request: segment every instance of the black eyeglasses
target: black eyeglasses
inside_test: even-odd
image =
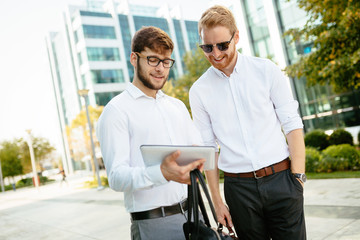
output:
[[[140,58],[146,58],[147,60],[148,65],[155,67],[157,67],[160,63],[161,62],[163,63],[163,67],[166,68],[170,68],[174,65],[175,61],[176,60],[170,59],[164,59],[162,60],[155,56],[146,56],[140,53],[136,52],[134,53]]]
[[[213,47],[216,45],[217,48],[221,51],[226,51],[228,49],[231,42],[235,34],[235,32],[234,32],[230,40],[229,41],[213,44],[207,44],[199,45],[200,49],[201,47],[202,49],[205,53],[211,53],[213,51]]]

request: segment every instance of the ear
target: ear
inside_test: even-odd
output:
[[[239,41],[239,31],[238,29],[235,33],[234,38],[235,42],[235,46]]]
[[[133,66],[135,69],[137,65],[137,61],[138,57],[133,51],[130,56],[130,62]]]

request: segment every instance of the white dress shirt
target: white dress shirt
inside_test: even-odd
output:
[[[110,186],[113,190],[124,192],[125,206],[128,212],[134,212],[143,211],[156,208],[162,206],[168,206],[179,202],[187,197],[187,189],[186,185],[171,181],[169,182],[164,178],[160,169],[160,165],[149,167],[145,167],[143,159],[140,151],[141,144],[190,145],[196,144],[201,145],[202,143],[201,136],[194,125],[184,104],[179,100],[165,95],[162,91],[158,91],[156,98],[149,97],[131,83],[130,82],[126,90],[111,100],[105,107],[99,119],[97,126],[97,136],[99,140]]]
[[[293,130],[302,128],[303,124],[297,111],[299,103],[293,99],[289,86],[285,77],[278,67],[269,60],[237,54],[237,61],[233,73],[228,77],[222,72],[212,66],[195,82],[190,90],[190,103],[194,121],[201,134],[205,145],[220,146],[221,150],[219,157],[218,166],[221,170],[232,173],[247,172],[254,171],[278,162],[289,156],[288,148],[285,137],[282,131],[286,134]]]

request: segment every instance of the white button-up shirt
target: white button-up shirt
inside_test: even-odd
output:
[[[299,103],[293,99],[289,86],[285,77],[278,67],[269,60],[237,54],[237,61],[233,73],[228,77],[222,72],[212,66],[195,82],[190,90],[190,103],[194,121],[196,126],[200,131],[205,145],[220,146],[221,151],[219,157],[218,166],[221,170],[232,173],[247,172],[254,171],[278,162],[289,156],[288,146],[284,135],[293,130],[302,128],[303,124],[297,111]]]
[[[171,181],[169,182],[164,178],[160,169],[160,165],[149,167],[145,167],[143,159],[139,148],[143,144],[186,145],[202,144],[201,136],[194,125],[184,104],[179,100],[165,95],[162,91],[158,91],[156,98],[149,97],[136,87],[130,83],[125,91],[112,99],[105,107],[99,119],[97,126],[97,136],[99,140],[110,186],[113,190],[124,192],[125,206],[128,212],[134,212],[143,211],[156,208],[162,206],[168,206],[179,202],[187,197],[187,189],[186,185]]]

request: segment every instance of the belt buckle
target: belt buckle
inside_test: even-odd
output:
[[[253,171],[254,177],[256,179],[260,179],[264,177],[266,175],[259,177],[256,175],[256,171]]]

